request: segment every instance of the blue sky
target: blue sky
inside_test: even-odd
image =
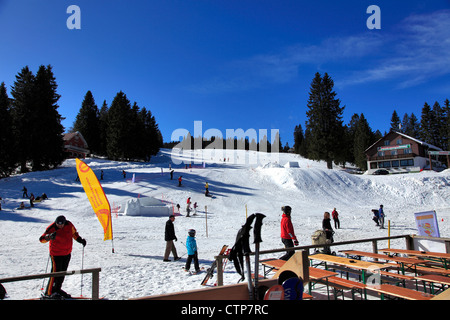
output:
[[[401,116],[413,113],[419,118],[424,103],[441,102],[450,97],[450,0],[410,1],[354,0],[350,1],[254,0],[120,0],[0,0],[0,27],[1,33],[0,78],[10,89],[18,72],[26,65],[35,73],[40,65],[52,65],[58,86],[60,114],[67,119],[62,122],[66,128],[71,127],[86,92],[91,90],[99,108],[105,99],[109,105],[118,91],[124,91],[131,102],[151,110],[159,125],[165,141],[170,141],[173,131],[182,128],[193,131],[195,121],[202,121],[203,132],[209,129],[218,129],[226,136],[226,129],[279,129],[283,144],[293,145],[293,130],[300,123],[305,129],[306,107],[311,82],[316,72],[327,73],[334,79],[337,96],[345,106],[343,122],[347,123],[354,113],[364,113],[372,129],[388,130],[393,109]],[[69,5],[77,5],[81,10],[81,30],[69,30],[65,22],[72,15],[66,12]],[[372,15],[365,12],[370,5],[377,5],[381,10],[381,29],[367,29],[366,21]]]

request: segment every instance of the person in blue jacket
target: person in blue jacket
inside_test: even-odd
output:
[[[385,216],[383,208],[383,205],[380,205],[380,207],[378,211],[379,221],[380,225],[380,229],[384,229],[384,221]]]
[[[195,273],[201,272],[200,271],[200,270],[198,258],[198,253],[196,241],[195,236],[196,232],[193,228],[188,231],[188,236],[186,241],[186,245],[188,256],[185,267],[185,271],[189,271],[190,269],[191,263],[193,259],[194,261]]]

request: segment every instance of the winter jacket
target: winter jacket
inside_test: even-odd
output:
[[[333,209],[332,214],[333,219],[336,219],[334,220],[338,219],[338,213],[335,209],[334,211]]]
[[[195,237],[188,236],[186,242],[186,246],[188,255],[194,255],[197,251],[197,246]]]
[[[166,223],[165,230],[165,241],[177,240],[177,238],[175,234],[174,226],[173,222],[169,219]]]
[[[61,228],[57,227],[55,222],[48,226],[44,234],[38,239],[42,243],[46,243],[50,241],[49,247],[51,256],[64,256],[70,254],[72,250],[73,239],[79,242],[82,240],[73,224],[69,221],[66,221],[65,225]],[[55,233],[54,239],[50,240],[44,239],[48,235],[52,234]]]
[[[281,221],[281,238],[284,239],[288,239],[297,240],[296,236],[295,235],[293,226],[291,221],[291,217],[290,216],[283,213]]]
[[[333,234],[333,230],[331,224],[331,219],[327,218],[328,219],[323,219],[322,226],[322,227],[326,234],[326,238],[328,239],[332,239]]]

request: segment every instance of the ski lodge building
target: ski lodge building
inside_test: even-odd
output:
[[[365,151],[368,166],[368,173],[372,174],[377,170],[384,169],[391,173],[400,173],[415,172],[432,169],[438,171],[445,169],[442,163],[432,158],[431,153],[441,151],[442,149],[419,140],[399,132],[391,131],[367,149]]]
[[[87,143],[80,132],[76,132],[68,133],[64,134],[63,138],[64,142],[64,150],[67,158],[77,158],[84,159],[89,152]]]

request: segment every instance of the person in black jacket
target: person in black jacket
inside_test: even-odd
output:
[[[177,238],[175,234],[174,225],[173,223],[175,219],[175,215],[170,215],[169,219],[166,223],[165,230],[165,235],[166,247],[164,256],[163,261],[167,262],[170,261],[169,258],[170,252],[172,252],[175,261],[179,260],[180,258],[177,253],[173,240],[177,241]]]
[[[327,243],[333,243],[334,241],[333,236],[334,232],[331,225],[331,220],[329,211],[324,213],[324,218],[322,224],[323,231],[325,232]],[[329,254],[331,251],[329,246],[325,246],[325,252]]]

